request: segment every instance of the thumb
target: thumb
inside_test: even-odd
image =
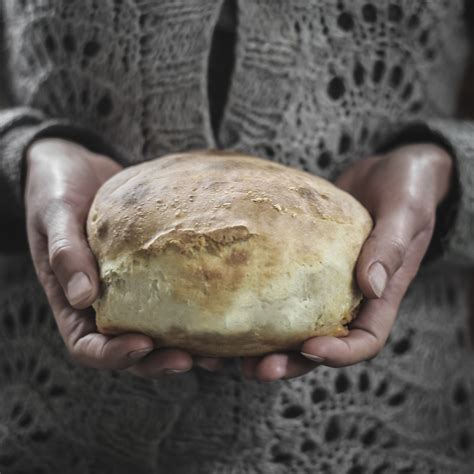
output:
[[[90,306],[98,296],[99,282],[97,264],[88,244],[85,232],[85,217],[87,213],[66,202],[62,202],[55,207],[53,212],[46,213],[43,222],[44,231],[47,237],[49,260],[50,265],[71,306],[80,309]]]
[[[424,219],[416,219],[415,215],[405,207],[393,210],[379,218],[375,217],[375,227],[363,247],[357,263],[356,271],[358,284],[366,298],[381,298],[386,287],[392,277],[403,264],[408,247],[415,236],[426,227]]]

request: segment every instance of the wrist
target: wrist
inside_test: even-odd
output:
[[[450,153],[446,149],[434,144],[418,145],[424,148],[423,152],[429,161],[431,167],[433,167],[434,173],[434,179],[436,180],[437,204],[438,204],[445,200],[451,190],[454,170],[454,160]]]
[[[416,144],[410,144],[402,145],[394,149],[386,154],[390,155],[394,153],[398,155],[409,157],[418,173],[425,175],[428,181],[433,185],[428,187],[432,190],[436,206],[444,200],[449,194],[452,185],[454,170],[454,160],[451,154],[444,148],[434,143],[420,143]]]
[[[41,137],[32,141],[26,149],[25,154],[28,160],[39,159],[44,157],[46,158],[54,148],[54,150],[62,150],[71,152],[71,150],[84,152],[88,152],[89,150],[80,144],[72,141],[61,138],[49,137]]]

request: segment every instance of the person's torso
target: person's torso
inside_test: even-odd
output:
[[[450,116],[455,112],[457,94],[467,54],[467,37],[464,19],[464,0],[381,0],[369,2],[364,0],[239,0],[237,17],[235,60],[226,104],[218,133],[213,132],[209,110],[209,57],[223,1],[209,0],[121,2],[117,1],[5,0],[3,4],[9,57],[9,81],[17,102],[39,108],[54,117],[67,117],[93,128],[128,155],[131,163],[150,159],[172,151],[215,146],[238,149],[294,166],[331,178],[347,163],[370,152],[391,124],[409,121],[427,116]],[[230,24],[221,18],[222,26]]]

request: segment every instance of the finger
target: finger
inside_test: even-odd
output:
[[[363,293],[368,298],[380,298],[392,277],[403,264],[407,251],[413,239],[430,224],[424,219],[418,217],[417,213],[413,212],[408,208],[401,206],[395,209],[382,210],[380,216],[375,216],[375,227],[363,246],[356,267],[357,282]]]
[[[301,354],[310,360],[332,367],[345,367],[374,357],[382,348],[389,334],[397,311],[383,300],[371,300],[364,304],[360,313],[351,328],[348,336],[340,338],[329,336],[324,336],[307,339],[301,349]]]
[[[258,362],[254,370],[254,377],[258,380],[264,382],[272,382],[278,380],[284,376],[286,372],[287,368],[288,360],[288,354],[282,353],[273,353],[265,356]]]
[[[50,268],[47,259],[41,256],[46,254],[46,243],[38,236],[31,235],[32,253],[36,256],[35,265],[39,276],[54,314],[58,329],[72,358],[78,363],[88,367],[108,369],[121,369],[131,366],[153,349],[153,342],[149,337],[139,334],[130,334],[113,337],[108,337],[98,333],[95,321],[93,309],[79,310],[70,307],[62,289]]]
[[[214,372],[220,370],[224,367],[224,361],[222,358],[208,357],[195,357],[194,362],[196,365],[208,371]]]
[[[349,326],[349,335],[341,338],[329,336],[314,337],[305,341],[301,349],[301,354],[308,359],[330,367],[343,367],[355,364],[372,358],[377,355],[384,345],[394,323],[400,302],[407,288],[409,279],[406,274],[403,266],[388,285],[382,299],[365,300],[362,304],[356,319]]]
[[[97,264],[88,244],[85,234],[84,221],[85,217],[80,209],[61,201],[54,208],[50,208],[43,218],[43,224],[48,243],[49,263],[68,300],[70,305],[78,309],[86,308],[92,304],[98,296],[99,286]]]
[[[255,379],[255,369],[257,365],[262,358],[261,356],[245,356],[240,359],[240,369],[243,376],[248,379]]]
[[[336,178],[334,184],[340,188],[351,194],[355,193],[357,194],[358,189],[354,189],[354,182],[363,182],[367,180],[364,177],[370,170],[376,162],[380,161],[381,158],[377,156],[372,156],[358,161],[347,169]]]
[[[130,334],[110,337],[97,333],[93,310],[84,311],[72,308],[65,296],[64,285],[59,285],[58,274],[65,281],[64,275],[73,274],[75,269],[84,270],[92,281],[97,279],[95,262],[85,241],[84,231],[79,222],[84,222],[87,210],[84,206],[72,207],[59,201],[42,212],[37,212],[34,206],[29,206],[27,214],[27,227],[29,244],[36,272],[46,294],[54,315],[59,331],[72,358],[80,364],[96,368],[121,369],[131,366],[153,348],[153,342],[149,337],[139,334]],[[69,259],[70,249],[82,246],[82,251],[78,252],[84,256],[83,260],[73,253]],[[51,260],[55,268],[55,273],[50,264]],[[85,301],[83,305],[88,306],[89,302]],[[80,245],[74,245],[78,240]],[[63,274],[63,267],[67,269]]]
[[[30,223],[29,239],[36,269],[46,293],[57,323],[59,331],[73,359],[80,364],[90,367],[108,369],[125,369],[136,366],[134,365],[153,351],[153,343],[150,337],[140,334],[128,334],[112,337],[103,335],[97,332],[93,309],[77,310],[70,307],[63,291],[49,265],[48,259],[43,256],[47,255],[45,238],[38,233]],[[183,369],[183,356],[186,366],[192,367],[192,359],[187,353],[181,351],[177,360],[171,360],[172,363],[177,362],[176,366],[171,365],[169,369]],[[146,366],[144,371],[145,375],[148,370]],[[140,372],[140,364],[137,371]],[[165,362],[169,361],[165,357]]]
[[[281,379],[289,379],[303,375],[318,367],[321,363],[310,360],[295,352],[290,352],[288,353],[277,353],[268,355],[258,362],[255,371],[255,377],[261,381],[273,381]]]
[[[106,336],[97,332],[94,317],[92,310],[76,310],[70,307],[66,304],[56,317],[58,328],[73,359],[78,363],[85,366],[101,369],[122,369],[132,366],[140,359],[153,350],[153,343],[150,337],[140,334],[126,334],[115,336]]]
[[[153,349],[153,343],[149,337],[139,334],[132,334],[114,337],[108,337],[98,333],[95,321],[93,309],[77,310],[69,306],[68,302],[61,287],[57,281],[56,277],[49,267],[47,258],[41,257],[46,255],[46,242],[39,237],[31,234],[32,253],[36,256],[37,271],[51,307],[61,336],[72,358],[78,363],[88,367],[110,369],[121,369],[135,364],[138,358],[142,357]]]
[[[348,336],[341,338],[326,336],[311,339],[306,342],[302,352],[303,356],[309,359],[313,356],[316,356],[318,360],[323,360],[322,364],[331,367],[345,367],[376,357],[382,346],[373,335],[363,330],[353,329]]]
[[[129,371],[142,377],[153,378],[165,375],[177,374],[187,372],[192,369],[193,363],[192,357],[186,352],[179,349],[169,348],[164,349],[156,349],[136,363]]]
[[[357,317],[349,326],[349,335],[343,338],[329,337],[318,337],[310,339],[303,344],[301,351],[302,355],[309,358],[314,357],[323,364],[332,367],[341,367],[351,365],[374,357],[383,347],[393,326],[401,300],[405,294],[409,285],[418,271],[419,266],[429,244],[431,233],[428,229],[419,233],[412,241],[407,252],[405,262],[389,282],[382,298],[364,301]]]

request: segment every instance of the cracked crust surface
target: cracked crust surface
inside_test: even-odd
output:
[[[153,336],[157,347],[181,347],[195,354],[219,356],[259,355],[276,350],[295,349],[307,338],[318,335],[343,335],[362,296],[355,285],[353,271],[361,247],[372,227],[370,216],[355,199],[323,179],[264,160],[235,153],[216,151],[198,151],[171,155],[128,168],[115,176],[100,189],[91,208],[88,221],[88,234],[91,247],[99,262],[103,291],[95,305],[98,328],[105,333],[139,331]]]

